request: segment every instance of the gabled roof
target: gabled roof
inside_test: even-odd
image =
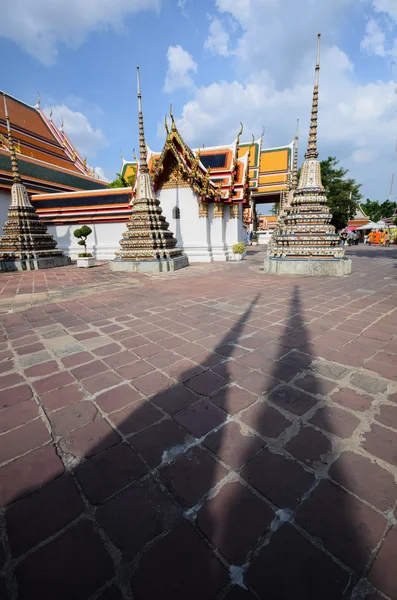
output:
[[[86,161],[81,158],[65,133],[59,129],[44,113],[39,106],[33,107],[5,93],[7,101],[12,136],[21,168],[21,174],[25,176],[24,182],[28,190],[63,190],[102,188],[106,186],[105,182],[95,179],[94,174],[87,166]],[[4,104],[0,101],[0,186],[10,187],[11,181],[9,166],[10,165]]]

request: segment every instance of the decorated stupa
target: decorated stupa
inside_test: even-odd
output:
[[[8,210],[8,218],[4,225],[4,235],[0,236],[0,271],[31,270],[48,268],[70,264],[70,259],[64,255],[62,251],[56,248],[56,242],[51,235],[47,233],[47,228],[41,221],[30,201],[26,188],[21,179],[12,135],[5,94],[3,94],[8,136],[8,146],[10,151],[13,179],[13,184],[11,188],[11,203]]]
[[[116,258],[109,263],[111,270],[139,272],[158,272],[173,271],[188,265],[188,259],[177,246],[177,240],[169,229],[169,225],[162,213],[160,203],[155,195],[153,183],[147,162],[147,148],[145,140],[141,96],[139,66],[137,68],[138,108],[140,155],[135,197],[133,201],[130,218],[127,224],[127,231],[123,233],[123,238],[120,242],[121,249],[116,254]]]
[[[291,189],[284,205],[280,225],[276,230],[269,245],[267,258],[265,259],[264,270],[268,273],[342,276],[351,273],[351,261],[345,258],[339,237],[330,223],[332,218],[327,202],[325,190],[322,184],[320,164],[318,160],[317,141],[318,100],[320,59],[320,33],[318,39],[316,68],[308,146],[297,187],[294,190],[293,179],[291,183]]]

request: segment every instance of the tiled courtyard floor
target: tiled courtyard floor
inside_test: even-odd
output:
[[[330,279],[266,276],[260,270],[263,253],[254,251],[242,263],[197,265],[174,274],[155,276],[110,273],[106,264],[87,271],[71,267],[35,273],[0,274],[0,597],[12,600],[160,600],[282,600],[397,599],[397,250],[359,247],[348,251],[353,258],[353,274],[347,279]]]

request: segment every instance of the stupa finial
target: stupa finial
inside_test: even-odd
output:
[[[296,189],[298,182],[298,155],[299,133],[299,119],[297,119],[296,133],[294,141],[293,165],[292,172],[292,179],[291,181],[292,189]]]
[[[11,162],[13,177],[13,183],[22,183],[21,177],[19,171],[16,153],[11,133],[10,119],[9,118],[6,97],[5,93],[3,93],[4,104],[6,121],[7,125],[8,139],[8,145],[10,152],[11,158]]]
[[[37,105],[36,103],[37,108],[41,109],[40,108],[41,102],[41,98],[39,90],[37,93],[38,94]]]
[[[147,149],[144,132],[143,116],[142,109],[141,93],[140,80],[140,74],[139,67],[137,67],[137,86],[138,108],[139,136],[140,152],[139,168],[141,173],[149,173],[147,162]]]
[[[317,130],[318,108],[318,92],[319,82],[320,60],[320,45],[321,35],[319,32],[317,39],[317,55],[315,71],[315,80],[313,94],[311,117],[310,128],[307,152],[306,151],[305,158],[308,159],[318,159],[317,144]]]

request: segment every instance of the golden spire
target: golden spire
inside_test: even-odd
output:
[[[292,189],[296,189],[298,183],[298,179],[297,175],[298,171],[298,153],[299,131],[299,119],[297,119],[296,136],[295,134],[294,144],[293,159],[292,176],[291,183]]]
[[[140,76],[139,67],[137,67],[137,75],[138,109],[139,133],[140,155],[139,165],[140,173],[149,173],[147,162],[147,148],[145,140],[144,131],[143,118],[141,96],[140,80]]]
[[[167,139],[168,137],[170,132],[169,131],[167,119],[167,115],[165,115],[164,120],[164,124],[167,135]]]
[[[308,146],[307,151],[305,155],[305,159],[318,159],[317,144],[317,129],[318,107],[318,93],[319,81],[320,59],[320,46],[321,34],[318,34],[317,43],[317,55],[315,71],[315,80],[313,94],[311,117],[309,137]]]
[[[237,135],[236,139],[237,147],[239,144],[241,135],[242,135],[244,128],[243,124],[244,123],[240,122],[240,129]]]
[[[4,104],[6,121],[7,123],[8,141],[8,145],[11,156],[11,164],[13,176],[13,183],[22,183],[18,167],[18,164],[15,149],[11,133],[10,121],[9,118],[5,93],[3,93]]]

